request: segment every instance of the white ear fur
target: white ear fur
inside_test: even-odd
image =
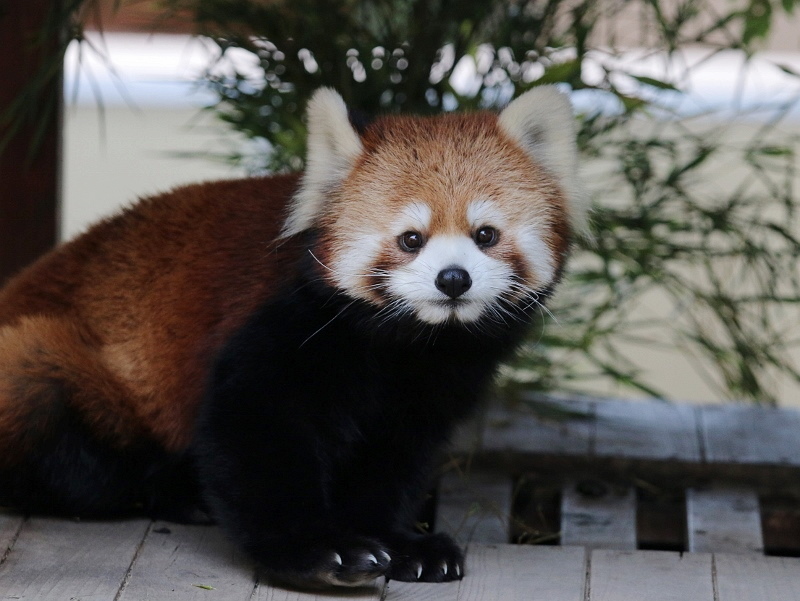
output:
[[[568,97],[552,86],[540,86],[532,89],[511,102],[500,114],[499,123],[504,132],[517,141],[534,160],[556,177],[564,192],[568,202],[570,224],[575,232],[586,235],[588,231],[589,198],[577,175],[578,161],[575,130],[571,104]]]
[[[327,194],[346,177],[362,149],[360,138],[349,122],[347,107],[339,94],[330,88],[320,88],[314,93],[309,102],[307,110],[308,130],[306,167],[299,189],[290,202],[288,215],[281,234],[282,237],[294,235],[311,227],[325,204]]]

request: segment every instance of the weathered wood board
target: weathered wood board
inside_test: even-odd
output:
[[[695,407],[663,402],[642,401],[644,402],[614,401],[608,400],[595,402],[595,432],[593,440],[593,454],[597,456],[616,456],[630,458],[646,458],[652,460],[676,460],[695,462],[701,460],[701,453]]]
[[[693,476],[721,476],[762,482],[800,472],[800,411],[794,409],[729,406],[694,407],[657,401],[632,402],[615,400],[557,399],[536,400],[537,409],[524,404],[518,409],[491,408],[460,437],[461,446],[454,448],[455,455],[469,453],[472,460],[510,473],[539,468],[543,460],[584,469],[591,465],[626,466],[653,473],[663,473],[670,477],[684,469]],[[466,439],[481,442],[469,450],[463,446]],[[764,468],[773,470],[765,476]]]
[[[195,527],[137,521],[111,522],[79,522],[34,518],[25,524],[0,571],[0,599],[21,599],[25,601],[112,600],[121,601],[203,600],[214,601],[321,601],[328,599],[353,601],[800,601],[800,559],[742,554],[720,554],[598,550],[590,551],[582,547],[551,547],[472,543],[467,547],[465,580],[446,584],[386,583],[381,579],[372,587],[319,592],[299,592],[259,582],[251,563],[239,555],[214,527]],[[156,531],[168,527],[170,533]]]
[[[718,554],[714,558],[719,601],[800,601],[800,558],[765,557],[752,554],[745,555],[739,554],[734,555]]]
[[[687,522],[687,536],[689,551],[694,552],[753,553],[763,554],[764,544],[762,532],[759,500],[755,490],[725,487],[705,489],[690,488],[686,492]]]
[[[260,582],[251,601],[377,601],[384,601],[383,595],[385,587],[384,579],[379,579],[373,586],[339,589],[332,591],[310,592],[303,592],[286,589],[278,586],[271,586]],[[210,596],[205,598],[209,601],[224,601],[217,597]],[[414,585],[419,589],[425,585]]]
[[[7,555],[11,547],[14,543],[21,528],[24,522],[24,517],[12,513],[8,513],[0,511],[0,562],[2,562]]]
[[[229,601],[248,601],[253,594],[256,584],[255,566],[224,537],[220,529],[215,527],[156,523],[149,530],[130,571],[128,580],[123,589],[118,601],[160,601],[166,599],[177,601],[198,601],[210,599],[209,591],[213,591],[212,597]]]
[[[461,581],[447,584],[424,585],[390,581],[387,585],[385,601],[583,601],[584,581],[586,570],[586,551],[580,548],[568,547],[539,547],[531,546],[470,544],[467,550],[465,578]]]
[[[545,417],[530,410],[511,412],[500,410],[489,411],[484,420],[483,451],[494,452],[502,452],[546,454],[584,455],[590,452],[594,435],[594,407],[593,403],[576,400],[549,403],[554,409],[552,417]],[[562,417],[558,417],[559,409],[568,412]]]
[[[43,518],[32,518],[24,524],[14,545],[0,568],[0,599],[20,599],[42,601],[60,601],[74,599],[114,599],[144,538],[149,522],[144,520],[85,522]]]
[[[630,487],[621,487],[599,481],[586,482],[570,481],[562,488],[561,527],[561,545],[578,545],[590,548],[598,548],[624,550],[635,550],[637,545],[636,526],[636,504],[635,491]]]
[[[789,409],[775,409],[752,407],[741,407],[722,406],[718,407],[705,407],[700,410],[700,415],[704,446],[707,461],[743,464],[771,464],[800,466],[800,412]]]
[[[605,550],[597,550],[591,553],[587,601],[715,601],[712,580],[712,556],[708,554],[683,554],[668,552],[646,551],[628,552]]]

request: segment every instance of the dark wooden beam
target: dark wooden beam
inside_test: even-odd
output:
[[[51,21],[62,0],[13,0],[0,3],[0,82],[0,140],[5,139],[10,132],[17,130],[0,152],[0,283],[53,246],[57,242],[60,200],[63,100],[62,84],[63,78],[57,31],[43,40],[41,34],[46,23]],[[14,114],[13,119],[7,119],[9,109],[42,73],[43,65],[52,69],[46,83],[35,94],[25,97],[25,110]]]

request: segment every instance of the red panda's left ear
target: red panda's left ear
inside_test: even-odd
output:
[[[330,88],[320,88],[314,93],[309,102],[307,112],[308,126],[307,153],[305,170],[299,189],[290,202],[288,215],[281,234],[282,237],[291,236],[312,227],[324,205],[328,191],[344,180],[362,150],[362,146],[359,136],[350,123],[347,107],[339,94]]]
[[[576,233],[588,235],[589,198],[578,177],[578,160],[574,119],[570,102],[567,96],[560,92],[553,86],[540,86],[532,89],[511,102],[499,115],[499,124],[506,134],[518,142],[534,161],[556,177],[567,197],[571,227]]]

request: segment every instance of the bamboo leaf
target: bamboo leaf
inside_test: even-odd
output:
[[[578,60],[572,60],[553,65],[547,68],[542,76],[536,80],[536,84],[551,84],[556,83],[571,82],[574,78],[579,77],[582,63]]]
[[[784,64],[778,63],[774,63],[775,66],[785,73],[794,77],[800,78],[800,73],[794,69]]]
[[[673,85],[668,82],[653,78],[645,76],[631,75],[632,78],[646,85],[660,89],[666,90],[677,91],[681,91]]]

